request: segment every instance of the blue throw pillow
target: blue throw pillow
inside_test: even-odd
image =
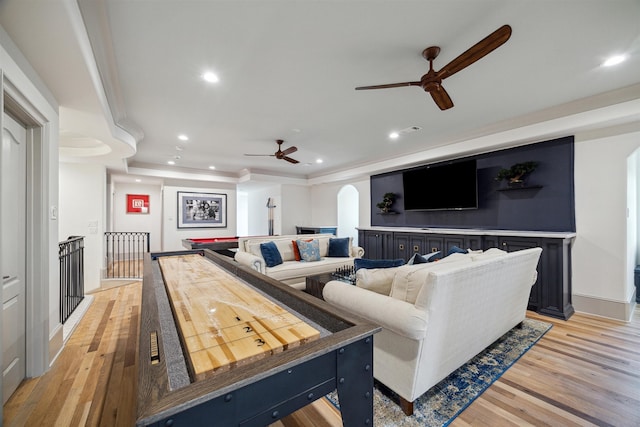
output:
[[[267,267],[273,267],[279,265],[283,263],[283,261],[275,242],[271,241],[270,242],[262,243],[260,245],[261,254],[265,260]]]
[[[413,258],[413,260],[412,264],[419,264],[426,263],[430,262],[426,258],[421,255],[416,253]]]
[[[354,261],[354,268],[356,272],[361,268],[369,269],[380,268],[388,268],[401,266],[405,264],[404,259],[384,260],[377,260],[356,258]]]
[[[456,246],[452,246],[447,253],[447,257],[448,256],[454,253],[461,253],[465,254],[469,252]]]
[[[442,252],[441,251],[437,251],[437,252],[432,253],[424,256],[427,262],[432,262],[437,261],[443,258]]]
[[[319,241],[316,239],[309,241],[300,240],[300,239],[295,242],[297,243],[301,259],[301,261],[308,262],[319,261],[321,260],[319,246]]]
[[[350,257],[349,243],[350,239],[347,237],[345,238],[330,238],[329,241],[328,253],[327,256],[330,257]]]

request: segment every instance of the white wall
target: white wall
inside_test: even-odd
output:
[[[370,181],[368,177],[357,180],[335,183],[317,185],[311,186],[312,217],[310,225],[322,226],[323,225],[337,225],[337,196],[341,188],[349,184],[354,186],[358,192],[359,196],[359,223],[358,227],[370,227],[371,221],[370,217],[371,213],[370,202]]]
[[[52,359],[61,348],[61,326],[59,320],[59,265],[57,261],[58,247],[58,231],[57,216],[49,214],[57,211],[58,201],[58,149],[59,119],[57,102],[1,26],[0,29],[0,79],[4,92],[8,87],[19,96],[18,102],[38,123],[42,132],[34,131],[34,149],[28,163],[31,184],[29,190],[36,189],[35,193],[30,195],[34,208],[34,212],[29,213],[27,220],[28,234],[27,242],[28,258],[27,263],[28,275],[26,300],[28,329],[26,338],[27,354],[27,376],[36,376],[44,373]],[[0,319],[0,332],[5,327]],[[0,356],[2,353],[2,339],[0,339]]]
[[[231,185],[219,183],[214,187],[203,188],[168,186],[164,186],[162,192],[162,207],[163,211],[162,226],[162,251],[184,250],[185,249],[182,245],[182,239],[189,238],[221,237],[226,236],[237,236],[236,217],[236,205],[237,207],[235,185]],[[227,194],[227,228],[182,228],[178,229],[177,204],[177,195],[178,191],[205,193],[210,193]]]
[[[151,252],[161,251],[162,247],[162,217],[163,213],[162,194],[162,190],[160,185],[148,185],[133,183],[126,183],[116,182],[113,186],[112,202],[113,208],[113,228],[108,231],[121,232],[150,232],[149,239]],[[149,214],[131,214],[126,212],[126,198],[127,194],[136,194],[149,195]]]
[[[248,202],[248,195],[246,191],[237,191],[236,195],[237,213],[236,215],[237,219],[237,236],[248,236],[249,221]]]
[[[247,190],[248,225],[247,230],[248,235],[252,236],[263,235],[268,235],[268,208],[266,207],[268,199],[271,198],[276,207],[274,210],[274,235],[283,234],[281,224],[282,216],[281,185],[271,185]]]
[[[278,209],[281,215],[281,234],[296,234],[296,226],[308,226],[311,220],[311,196],[310,187],[305,185],[292,185],[289,184],[281,186],[281,205],[282,209]]]
[[[59,235],[61,240],[65,240],[70,236],[84,236],[84,269],[85,293],[100,288],[102,262],[104,255],[104,236],[106,217],[106,170],[104,166],[87,164],[67,163],[60,163],[59,172],[60,193],[59,198]]]
[[[608,136],[576,136],[575,153],[575,192],[576,226],[577,236],[573,247],[572,258],[574,308],[578,311],[588,311],[596,314],[609,315],[606,306],[624,305],[630,302],[633,291],[632,273],[637,255],[637,232],[635,226],[629,226],[629,221],[637,224],[637,202],[629,196],[629,191],[638,191],[630,188],[629,160],[640,145],[640,132]],[[601,305],[604,312],[599,312],[598,301]],[[636,217],[628,219],[627,215]]]

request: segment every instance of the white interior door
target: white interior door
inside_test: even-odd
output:
[[[1,181],[0,195],[2,250],[1,266],[3,291],[3,333],[2,337],[3,361],[3,405],[25,377],[25,356],[26,352],[25,333],[25,300],[26,250],[25,246],[26,232],[26,128],[6,114],[3,114]]]

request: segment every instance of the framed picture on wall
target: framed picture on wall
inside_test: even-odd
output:
[[[177,192],[177,206],[178,228],[227,228],[227,204],[227,194],[185,192]]]
[[[149,195],[131,194],[126,194],[126,214],[149,214]]]

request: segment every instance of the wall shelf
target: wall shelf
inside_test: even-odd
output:
[[[496,191],[498,191],[502,192],[503,191],[507,191],[524,190],[539,189],[543,187],[542,185],[526,185],[528,186],[516,187],[509,187],[501,188]]]

